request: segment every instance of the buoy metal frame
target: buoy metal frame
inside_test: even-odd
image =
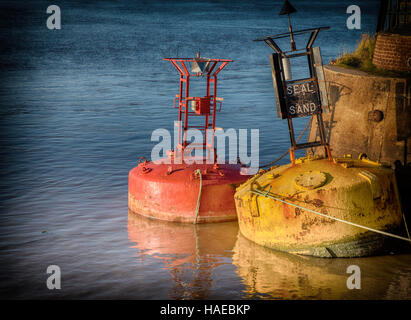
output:
[[[184,160],[184,154],[191,154],[191,150],[184,151],[188,147],[187,134],[189,129],[196,129],[204,132],[203,141],[200,145],[190,144],[191,147],[202,147],[206,152],[206,157],[209,158],[213,153],[213,163],[215,163],[217,157],[214,145],[214,135],[216,120],[216,113],[220,111],[223,99],[217,97],[217,76],[225,66],[234,60],[224,59],[213,59],[200,57],[200,53],[198,53],[196,58],[166,58],[162,60],[171,62],[178,71],[180,75],[179,82],[179,91],[174,100],[174,108],[179,108],[178,123],[178,143],[173,151],[170,152],[170,156],[176,158],[181,156],[181,160]],[[206,94],[202,97],[194,97],[190,96],[190,77],[201,77],[206,78]],[[189,118],[194,116],[205,116],[205,122],[203,126],[189,126]],[[212,135],[210,138],[208,134]]]
[[[233,60],[201,58],[199,54],[194,58],[169,58],[163,59],[172,63],[179,73],[179,91],[174,100],[174,107],[179,109],[178,122],[178,140],[174,148],[167,153],[168,158],[151,161],[141,158],[139,165],[131,170],[129,174],[129,194],[128,199],[130,211],[150,218],[185,223],[201,223],[220,222],[237,220],[234,198],[235,188],[250,177],[242,173],[243,164],[218,163],[214,144],[214,131],[216,127],[216,113],[220,111],[223,99],[217,97],[217,76],[226,65]],[[204,77],[206,81],[206,89],[205,96],[190,96],[190,81],[191,77]],[[202,143],[195,144],[187,142],[187,134],[189,129],[196,129],[204,131]],[[206,122],[201,126],[194,126],[189,122],[189,118],[203,116]],[[203,151],[201,158],[192,155],[193,149],[199,149]]]

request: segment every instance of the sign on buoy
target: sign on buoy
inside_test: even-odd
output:
[[[288,123],[291,143],[290,154],[291,162],[295,164],[295,150],[300,149],[323,146],[326,156],[331,159],[331,152],[325,136],[325,131],[322,116],[322,112],[328,111],[328,101],[326,89],[320,48],[312,46],[320,30],[326,30],[330,27],[320,27],[293,31],[290,18],[290,14],[298,11],[286,0],[279,15],[288,15],[289,32],[270,36],[254,40],[255,41],[263,41],[275,52],[270,55],[270,59],[277,111],[278,116],[282,119],[287,119]],[[309,142],[305,143],[297,143],[295,136],[292,118],[315,116],[317,120],[319,131],[320,141]],[[300,57],[306,57],[308,63],[307,68],[309,72],[309,77],[296,78],[297,72],[292,71],[292,60]],[[286,51],[282,50],[275,40],[290,37],[290,50]],[[308,40],[303,48],[297,48],[295,37],[305,34],[309,34]]]

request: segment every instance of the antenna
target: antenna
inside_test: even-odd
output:
[[[283,15],[287,14],[288,18],[289,29],[291,46],[291,51],[295,51],[296,49],[296,45],[294,39],[291,22],[290,15],[291,14],[297,12],[297,11],[291,4],[288,0],[285,0],[282,8],[279,14],[279,15]]]
[[[289,32],[268,36],[253,41],[264,41],[275,53],[270,54],[270,60],[272,72],[273,84],[276,99],[277,113],[280,118],[287,119],[291,143],[290,153],[291,163],[295,164],[295,150],[324,146],[325,155],[330,159],[332,158],[329,145],[326,139],[322,113],[328,109],[328,100],[321,57],[320,48],[312,46],[320,30],[326,30],[330,27],[320,27],[293,31],[291,25],[290,14],[297,11],[290,3],[289,1],[285,0],[279,15],[288,15],[289,28]],[[315,141],[304,143],[299,143],[295,138],[293,123],[293,118],[304,117],[309,117],[315,116],[317,120],[319,131],[320,141]],[[294,78],[291,69],[292,65],[290,59],[307,56],[308,69],[310,74],[308,78],[298,79]],[[291,46],[291,51],[283,51],[275,40],[290,36]],[[297,48],[294,40],[294,36],[299,36],[304,34],[310,34],[310,35],[304,48]]]

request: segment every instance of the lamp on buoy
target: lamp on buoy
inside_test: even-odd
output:
[[[241,174],[242,164],[217,163],[217,156],[214,144],[214,132],[216,128],[216,113],[220,111],[223,99],[217,96],[217,76],[226,65],[233,60],[202,58],[198,52],[196,58],[169,58],[163,59],[171,62],[179,73],[179,91],[174,100],[174,106],[178,111],[178,142],[174,149],[167,152],[168,158],[151,161],[141,158],[139,165],[131,170],[129,174],[129,191],[128,196],[129,210],[144,216],[164,220],[187,223],[201,223],[231,221],[237,219],[234,198],[235,187],[250,177]],[[190,80],[193,76],[201,80],[206,80],[205,96],[190,96]],[[203,142],[195,144],[187,140],[189,129],[196,129],[203,132]],[[204,125],[192,125],[190,120],[195,117],[204,117]],[[191,155],[193,150],[201,150],[202,154],[200,158]]]

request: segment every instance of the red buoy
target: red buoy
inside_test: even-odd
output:
[[[250,177],[241,174],[242,164],[217,163],[217,157],[214,145],[214,137],[216,113],[221,110],[222,98],[217,98],[217,74],[232,60],[200,58],[199,53],[196,58],[169,58],[164,60],[171,61],[180,74],[179,94],[176,95],[175,106],[179,111],[178,142],[173,150],[168,152],[169,158],[152,161],[142,160],[139,165],[131,170],[129,174],[129,209],[138,214],[149,217],[163,220],[190,223],[223,222],[237,219],[234,199],[235,187]],[[206,95],[199,97],[190,96],[190,77],[203,77],[206,81]],[[191,144],[187,140],[187,131],[194,128],[203,132],[203,143]],[[189,126],[190,117],[203,117],[205,121],[203,126]],[[201,149],[205,157],[196,158],[191,155],[193,149]]]

